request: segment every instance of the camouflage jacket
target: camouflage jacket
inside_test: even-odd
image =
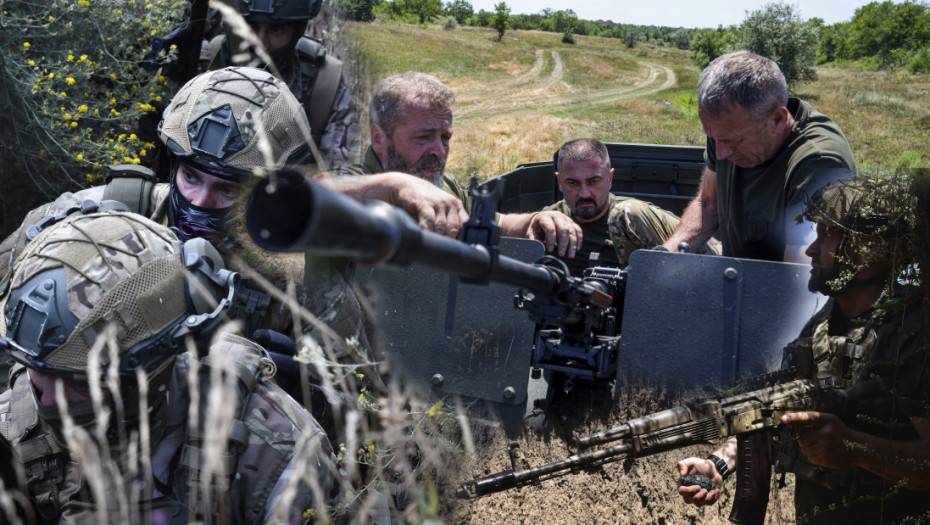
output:
[[[323,158],[331,169],[337,169],[350,165],[357,160],[360,141],[360,129],[348,85],[342,72],[342,62],[328,54],[320,41],[303,36],[294,49],[294,67],[280,78],[286,82],[295,96],[304,107],[311,126],[311,132]],[[220,35],[211,40],[202,57],[203,70],[221,69],[234,64],[226,35]],[[339,79],[332,94],[330,89],[320,89],[315,92],[332,101],[312,101],[318,81],[322,77],[326,83],[329,77],[321,72],[327,68],[333,69],[332,76]],[[327,114],[325,121],[320,117],[321,109]]]
[[[340,522],[346,517],[333,514],[343,505],[343,479],[324,431],[302,407],[270,381],[269,357],[261,348],[240,337],[226,334],[210,347],[209,353],[196,368],[186,354],[178,357],[166,386],[168,393],[163,438],[152,445],[150,478],[146,479],[145,469],[127,464],[133,456],[99,448],[95,441],[83,442],[82,448],[98,449],[72,455],[67,444],[58,444],[38,412],[38,401],[27,374],[17,372],[13,389],[0,395],[0,431],[14,446],[31,476],[28,491],[48,522],[92,524],[125,522],[132,514],[143,513],[154,523],[185,523],[206,518],[209,523],[302,523],[330,514]],[[47,443],[53,443],[47,454],[35,452]],[[200,385],[196,398],[189,389],[189,384]],[[99,463],[83,464],[81,458],[97,458]],[[49,494],[54,495],[54,505],[42,499]]]
[[[855,318],[843,316],[832,299],[807,323],[799,338],[788,346],[811,346],[817,368],[815,372],[821,381],[844,388],[844,402],[837,414],[849,428],[890,440],[907,441],[918,439],[910,417],[927,418],[930,394],[926,386],[928,345],[923,327],[924,317],[920,293],[905,288],[896,296],[882,299],[873,309]],[[794,472],[796,480],[795,505],[799,523],[896,523],[908,517],[926,516],[930,509],[930,493],[907,490],[857,467],[835,470],[814,466],[808,463],[796,445],[795,435],[774,448],[778,470]]]

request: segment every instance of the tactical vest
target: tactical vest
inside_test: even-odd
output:
[[[298,42],[295,48],[296,62],[296,75],[288,84],[293,94],[303,106],[311,128],[311,135],[315,144],[319,145],[329,117],[332,112],[343,70],[343,62],[327,53],[322,43],[314,39],[304,36]],[[224,57],[231,54],[226,45],[227,38],[224,33],[211,39],[201,56],[201,69],[205,71],[221,68],[230,65]]]
[[[829,314],[815,325],[812,336],[798,338],[787,346],[784,351],[783,366],[798,365],[801,370],[808,369],[810,378],[824,387],[846,388],[862,380],[863,371],[869,360],[877,338],[871,323],[855,328],[846,335],[829,336]],[[850,486],[858,481],[864,471],[852,468],[836,470],[816,466],[807,462],[801,453],[796,437],[796,430],[783,429],[773,447],[776,473],[782,473],[782,481],[786,472],[793,472],[796,476],[807,479],[832,489]],[[805,355],[812,356],[812,364],[802,363]]]
[[[249,431],[244,421],[248,401],[257,383],[266,381],[274,375],[274,365],[265,350],[243,338],[226,333],[222,351],[230,360],[224,359],[221,368],[235,375],[237,387],[237,417],[233,421],[228,443],[222,454],[221,475],[213,474],[208,494],[204,494],[202,482],[205,453],[204,448],[204,410],[200,409],[200,420],[195,433],[188,424],[183,442],[172,461],[174,465],[167,484],[156,479],[154,485],[164,496],[152,500],[139,502],[140,512],[159,510],[173,523],[186,523],[218,515],[217,502],[233,496],[232,488],[239,456],[248,444]],[[27,489],[42,520],[55,523],[60,519],[63,504],[81,500],[80,495],[88,495],[90,491],[67,451],[39,421],[37,401],[24,367],[18,364],[11,374],[12,394],[8,412],[1,414],[0,432],[12,445],[26,472]],[[212,353],[201,360],[198,375],[200,407],[204,406],[210,392],[212,366],[218,357]],[[175,375],[185,385],[187,368],[180,358],[175,364]],[[91,522],[97,509],[91,502],[83,501],[79,505]],[[252,523],[258,515],[236,517]],[[79,516],[72,513],[76,522],[84,522]],[[259,504],[246,507],[264,509]],[[191,501],[195,502],[195,508],[188,507]]]

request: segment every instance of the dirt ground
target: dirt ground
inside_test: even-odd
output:
[[[473,524],[537,523],[584,524],[606,523],[619,524],[725,524],[732,505],[733,486],[731,478],[717,504],[700,509],[683,503],[676,490],[678,477],[675,462],[690,456],[706,457],[714,448],[710,445],[698,445],[647,457],[624,459],[591,469],[541,482],[539,486],[527,486],[470,500],[455,499],[455,490],[462,482],[512,468],[507,444],[515,439],[532,467],[564,459],[578,451],[571,444],[574,437],[617,426],[627,420],[679,404],[668,400],[661,390],[631,386],[623,388],[616,406],[577,403],[548,416],[508,435],[503,425],[486,420],[472,420],[472,430],[477,457],[464,460],[458,469],[445,469],[446,476],[440,475],[441,513],[448,523]],[[789,476],[786,488],[776,489],[774,478],[766,524],[794,523],[793,486]]]

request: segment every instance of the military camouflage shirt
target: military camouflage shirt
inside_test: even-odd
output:
[[[716,200],[719,230],[718,234],[725,256],[779,261],[783,260],[786,244],[802,246],[805,241],[788,237],[798,235],[797,228],[791,228],[804,203],[818,188],[831,181],[824,178],[838,172],[855,172],[855,164],[850,147],[838,125],[826,116],[816,111],[807,103],[792,97],[787,105],[797,123],[774,158],[754,168],[742,168],[727,160],[716,160],[716,142],[708,137],[705,161],[708,168],[716,173]]]
[[[918,439],[910,417],[930,418],[926,379],[928,372],[928,343],[921,331],[924,312],[921,305],[921,295],[914,290],[906,289],[894,297],[881,300],[873,309],[853,318],[843,316],[832,298],[806,325],[796,343],[812,345],[820,376],[829,375],[836,384],[845,388],[846,400],[838,415],[849,428],[887,439],[905,441]],[[809,465],[795,446],[776,447],[776,456],[782,468],[796,472],[795,503],[798,523],[828,524],[839,523],[897,523],[906,517],[925,516],[930,512],[930,493],[907,490],[856,467],[839,470],[832,470]]]

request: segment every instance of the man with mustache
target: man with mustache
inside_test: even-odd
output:
[[[930,415],[927,400],[928,348],[921,293],[913,286],[903,284],[899,276],[915,263],[916,240],[908,225],[908,200],[899,196],[900,189],[881,181],[855,177],[828,184],[812,197],[804,217],[817,224],[817,239],[805,250],[811,261],[809,289],[829,296],[827,303],[804,327],[799,338],[786,347],[786,365],[805,361],[790,356],[810,352],[814,362],[809,378],[827,389],[838,386],[844,394],[834,413],[810,411],[785,414],[780,421],[788,428],[775,443],[755,443],[759,450],[771,449],[777,472],[794,472],[797,523],[902,523],[930,512]],[[682,486],[677,489],[685,502],[699,506],[714,504],[720,496],[723,480],[739,466],[736,438],[729,438],[706,459],[693,457],[677,462],[679,475],[703,475],[712,479],[716,488],[710,491],[697,486]]]
[[[561,212],[571,217],[583,230],[583,241],[575,259],[562,258],[573,275],[580,276],[589,263],[590,255],[598,252],[597,266],[627,267],[631,252],[638,249],[650,249],[665,242],[676,228],[679,220],[675,215],[650,203],[633,198],[610,194],[613,172],[606,146],[596,139],[576,139],[564,144],[558,152],[556,179],[565,199],[545,209]],[[706,244],[698,252],[703,253],[716,253],[712,247]]]
[[[370,110],[371,145],[366,152],[363,165],[357,169],[364,173],[380,173],[386,171],[396,171],[411,174],[428,181],[456,196],[464,204],[466,211],[471,209],[471,199],[466,190],[444,171],[452,137],[452,106],[454,95],[451,90],[435,77],[417,72],[408,72],[386,78],[376,85],[371,95]],[[574,258],[582,239],[581,228],[563,214],[551,210],[525,214],[499,214],[498,219],[501,235],[541,240],[545,244],[546,252],[553,252],[562,257]]]

